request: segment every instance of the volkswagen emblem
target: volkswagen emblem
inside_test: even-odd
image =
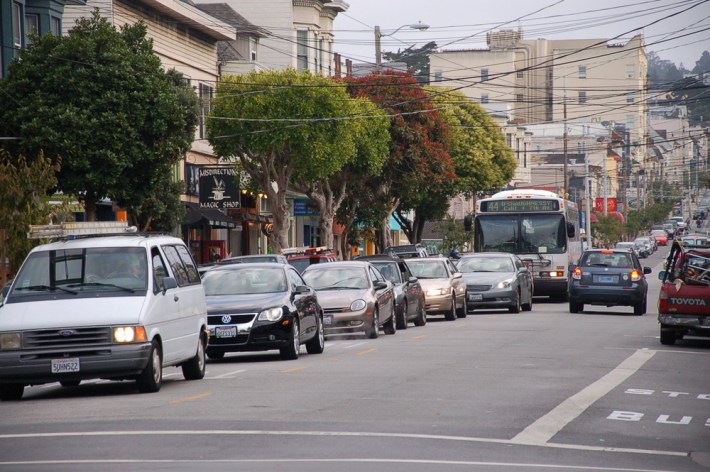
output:
[[[75,330],[67,329],[63,329],[58,332],[59,335],[63,337],[68,337],[72,336],[76,334],[76,332]]]
[[[223,324],[229,324],[231,321],[231,316],[229,315],[223,315],[221,319]]]

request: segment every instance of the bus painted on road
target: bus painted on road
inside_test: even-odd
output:
[[[481,199],[477,201],[473,228],[474,232],[474,252],[508,252],[518,255],[533,273],[535,296],[548,296],[561,300],[567,300],[567,290],[569,265],[576,263],[581,254],[579,209],[575,203],[562,198],[554,192],[536,189],[516,189],[496,193],[490,198]]]

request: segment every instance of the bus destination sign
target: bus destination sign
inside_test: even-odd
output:
[[[505,200],[493,200],[485,202],[481,202],[480,211],[494,213],[498,212],[503,213],[545,212],[560,211],[559,201],[555,200],[541,199],[507,199]]]

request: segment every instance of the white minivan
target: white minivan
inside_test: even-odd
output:
[[[111,236],[90,236],[67,238],[34,248],[24,262],[0,306],[0,400],[20,400],[25,386],[56,382],[64,386],[74,386],[87,379],[135,380],[140,392],[157,392],[161,386],[164,366],[181,366],[186,380],[203,379],[205,372],[205,349],[208,337],[206,300],[196,266],[183,240],[170,236],[131,233]]]

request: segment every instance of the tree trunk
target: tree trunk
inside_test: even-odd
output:
[[[96,221],[96,201],[92,194],[87,191],[84,200],[86,219],[86,221],[92,222]]]
[[[275,254],[282,254],[284,249],[288,248],[288,235],[290,227],[290,212],[286,197],[286,187],[279,185],[277,192],[269,185],[266,193],[270,201],[273,220],[273,232],[270,236],[270,240]]]

